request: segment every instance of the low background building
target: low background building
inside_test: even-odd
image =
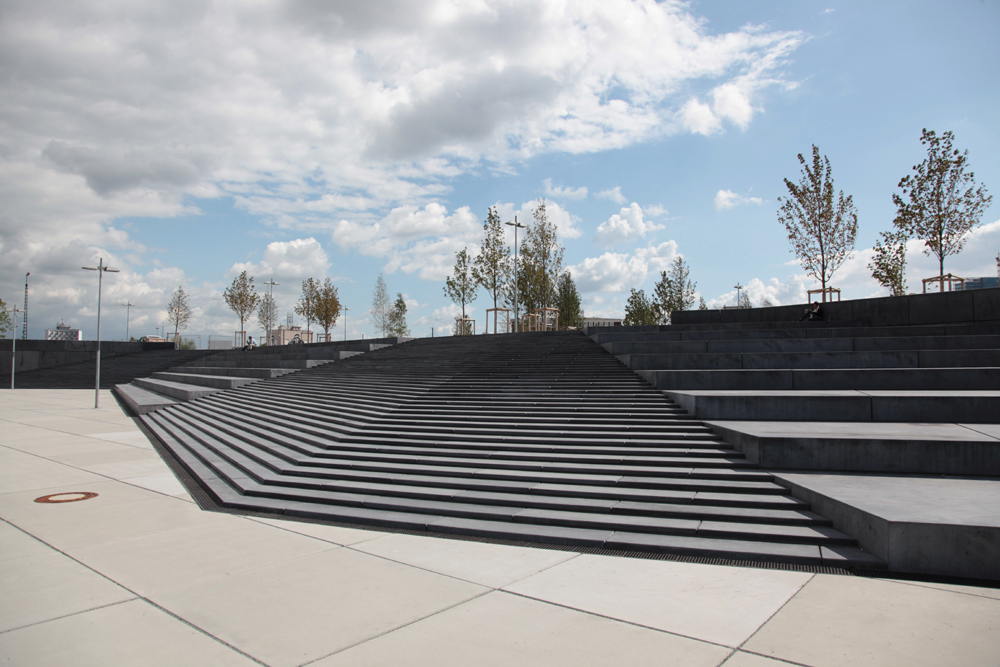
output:
[[[55,329],[46,329],[45,336],[45,340],[77,341],[82,340],[82,331],[68,326],[63,323],[59,323]]]

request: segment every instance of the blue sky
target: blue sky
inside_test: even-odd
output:
[[[131,333],[154,333],[171,292],[181,283],[192,295],[195,314],[186,334],[231,335],[238,322],[222,303],[221,290],[244,268],[261,283],[273,277],[280,312],[290,311],[305,277],[332,277],[349,308],[349,336],[374,334],[366,313],[377,274],[383,272],[390,291],[405,294],[414,335],[444,331],[457,309],[441,292],[456,250],[477,245],[488,207],[498,205],[504,218],[528,216],[535,199],[545,197],[566,249],[565,261],[582,290],[585,314],[620,315],[631,287],[648,289],[677,253],[686,257],[701,295],[713,306],[735,302],[734,284],[747,285],[755,302],[800,303],[814,282],[797,266],[776,215],[784,178],[799,180],[797,156],[816,144],[832,163],[836,187],[853,196],[859,215],[857,253],[832,279],[848,299],[883,294],[865,267],[877,234],[891,225],[895,185],[922,157],[921,128],[954,132],[980,183],[1000,194],[998,111],[1000,2],[988,1],[844,3],[780,2],[413,2],[180,2],[79,3],[9,2],[0,19],[0,299],[21,303],[25,272],[31,271],[30,338],[61,320],[95,334],[96,279],[76,268],[104,257],[123,270],[105,282],[105,338],[125,336],[125,300],[133,302]],[[1000,242],[1000,199],[995,199],[963,253],[946,261],[946,270],[965,276],[995,275]],[[909,286],[937,271],[915,241],[909,249]],[[473,306],[475,318],[487,307],[484,293]]]

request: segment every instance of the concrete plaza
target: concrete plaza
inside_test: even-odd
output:
[[[1000,589],[603,556],[202,512],[109,392],[102,392],[102,409],[93,409],[93,392],[82,390],[17,390],[0,392],[0,661],[18,665],[439,665],[692,665],[740,667],[875,665],[1000,665]],[[51,505],[33,502],[41,495],[93,491],[97,498]]]

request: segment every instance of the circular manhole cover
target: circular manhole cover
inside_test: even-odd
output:
[[[34,502],[39,503],[60,503],[73,502],[91,499],[99,495],[93,492],[65,492],[43,496],[35,499]]]

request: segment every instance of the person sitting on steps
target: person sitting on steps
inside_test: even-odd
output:
[[[812,308],[806,308],[803,315],[799,321],[823,321],[823,312],[819,302],[813,302]]]
[[[242,349],[245,351],[253,350],[256,346],[253,340],[252,336],[248,336],[246,344]]]

